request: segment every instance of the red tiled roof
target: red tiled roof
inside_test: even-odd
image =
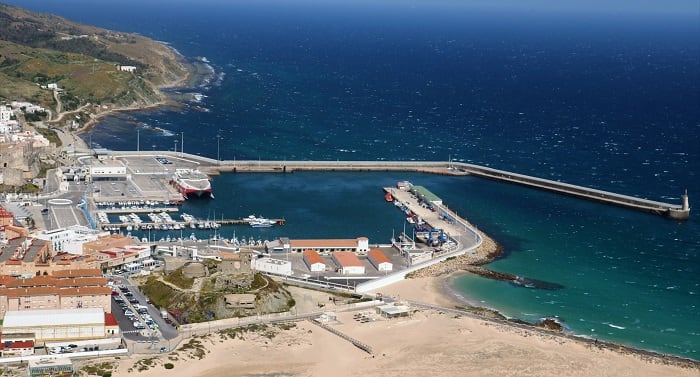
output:
[[[312,250],[306,250],[301,254],[303,254],[303,258],[311,265],[318,263],[325,264],[325,263],[322,257],[316,252]]]
[[[60,287],[74,287],[97,286],[106,286],[107,282],[106,278],[102,277],[83,277],[85,278],[69,279],[55,279],[55,286]]]
[[[55,281],[54,277],[40,275],[25,279],[17,278],[12,281],[8,281],[5,285],[9,288],[20,287],[43,286],[50,285],[54,285]]]
[[[112,313],[105,313],[105,326],[118,326],[118,323],[116,319]]]
[[[354,253],[350,252],[333,252],[333,256],[338,263],[343,267],[363,266],[362,262],[360,261]]]
[[[368,253],[369,257],[377,264],[386,263],[391,263],[391,261],[381,250],[375,249],[371,249]]]
[[[12,298],[28,296],[46,296],[50,295],[71,296],[76,296],[91,295],[96,296],[105,295],[103,296],[111,295],[111,289],[107,287],[95,287],[63,288],[59,288],[52,286],[45,286],[43,287],[33,287],[11,288],[0,288],[0,295],[5,295],[9,298],[12,297]]]
[[[60,270],[52,272],[52,276],[59,278],[82,277],[102,277],[103,275],[100,269],[70,269],[68,270]]]
[[[33,342],[35,341],[21,341],[17,342],[12,342],[9,346],[5,346],[4,342],[0,344],[0,350],[11,349],[15,349],[34,348],[35,343]]]
[[[9,275],[0,275],[0,285],[4,286],[13,281],[17,279]]]

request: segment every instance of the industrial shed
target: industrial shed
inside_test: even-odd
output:
[[[334,261],[339,267],[338,271],[342,274],[365,274],[365,266],[353,252],[348,252],[342,251],[333,253],[332,257]]]
[[[378,271],[392,271],[393,267],[393,263],[391,261],[381,250],[377,249],[373,249],[369,251],[368,256],[371,263]]]
[[[106,337],[105,324],[105,316],[103,308],[85,308],[79,309],[37,310],[7,311],[3,321],[3,334],[34,333],[37,343],[48,341],[74,339],[93,339]]]
[[[303,252],[303,259],[306,265],[311,272],[324,272],[326,267],[325,262],[321,256],[317,252],[313,250],[307,250]]]

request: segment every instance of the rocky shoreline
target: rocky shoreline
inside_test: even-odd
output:
[[[482,237],[482,244],[476,250],[476,254],[464,254],[437,264],[428,267],[409,274],[406,278],[437,277],[463,271],[467,271],[475,266],[481,266],[491,262],[503,254],[503,247],[487,235],[481,231],[477,230],[478,234]]]
[[[78,130],[72,133],[76,136],[87,133],[99,123],[103,118],[119,112],[138,111],[158,108],[164,106],[172,106],[177,107],[182,106],[184,102],[192,100],[192,93],[189,92],[211,80],[214,74],[210,66],[201,61],[189,59],[181,54],[175,49],[164,43],[160,43],[170,50],[172,54],[176,56],[176,60],[181,64],[183,70],[186,74],[159,85],[156,88],[160,94],[161,100],[157,102],[133,106],[111,108],[101,112],[91,115],[91,119],[82,127]],[[83,148],[87,148],[87,144],[83,142],[81,144]]]

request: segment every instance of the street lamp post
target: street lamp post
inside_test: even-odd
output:
[[[176,138],[174,141],[174,151],[176,155],[177,153],[177,147],[178,141]]]
[[[217,164],[220,164],[220,143],[221,135],[217,133]]]

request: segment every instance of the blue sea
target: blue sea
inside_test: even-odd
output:
[[[189,106],[119,114],[104,120],[84,138],[94,145],[116,150],[135,150],[138,131],[141,150],[178,150],[220,159],[381,160],[458,160],[676,204],[686,188],[692,205],[700,200],[700,16],[697,1],[675,0],[664,2],[584,1],[550,2],[419,0],[356,1],[269,0],[255,1],[99,1],[76,0],[50,1],[29,0],[10,3],[111,29],[138,33],[169,44],[187,57],[205,57],[215,73],[211,79],[191,91],[204,95]],[[504,245],[505,255],[487,267],[564,286],[558,290],[530,289],[473,276],[456,278],[452,287],[469,300],[527,321],[554,315],[576,334],[700,360],[700,214],[693,212],[689,221],[678,222],[651,215],[476,178],[390,173],[296,173],[292,174],[226,174],[214,179],[215,201],[188,201],[182,210],[203,217],[242,217],[251,214],[286,218],[287,226],[264,229],[224,228],[223,237],[270,239],[277,237],[369,237],[372,242],[385,242],[404,228],[404,217],[383,200],[381,187],[406,179],[429,188],[448,205]]]

